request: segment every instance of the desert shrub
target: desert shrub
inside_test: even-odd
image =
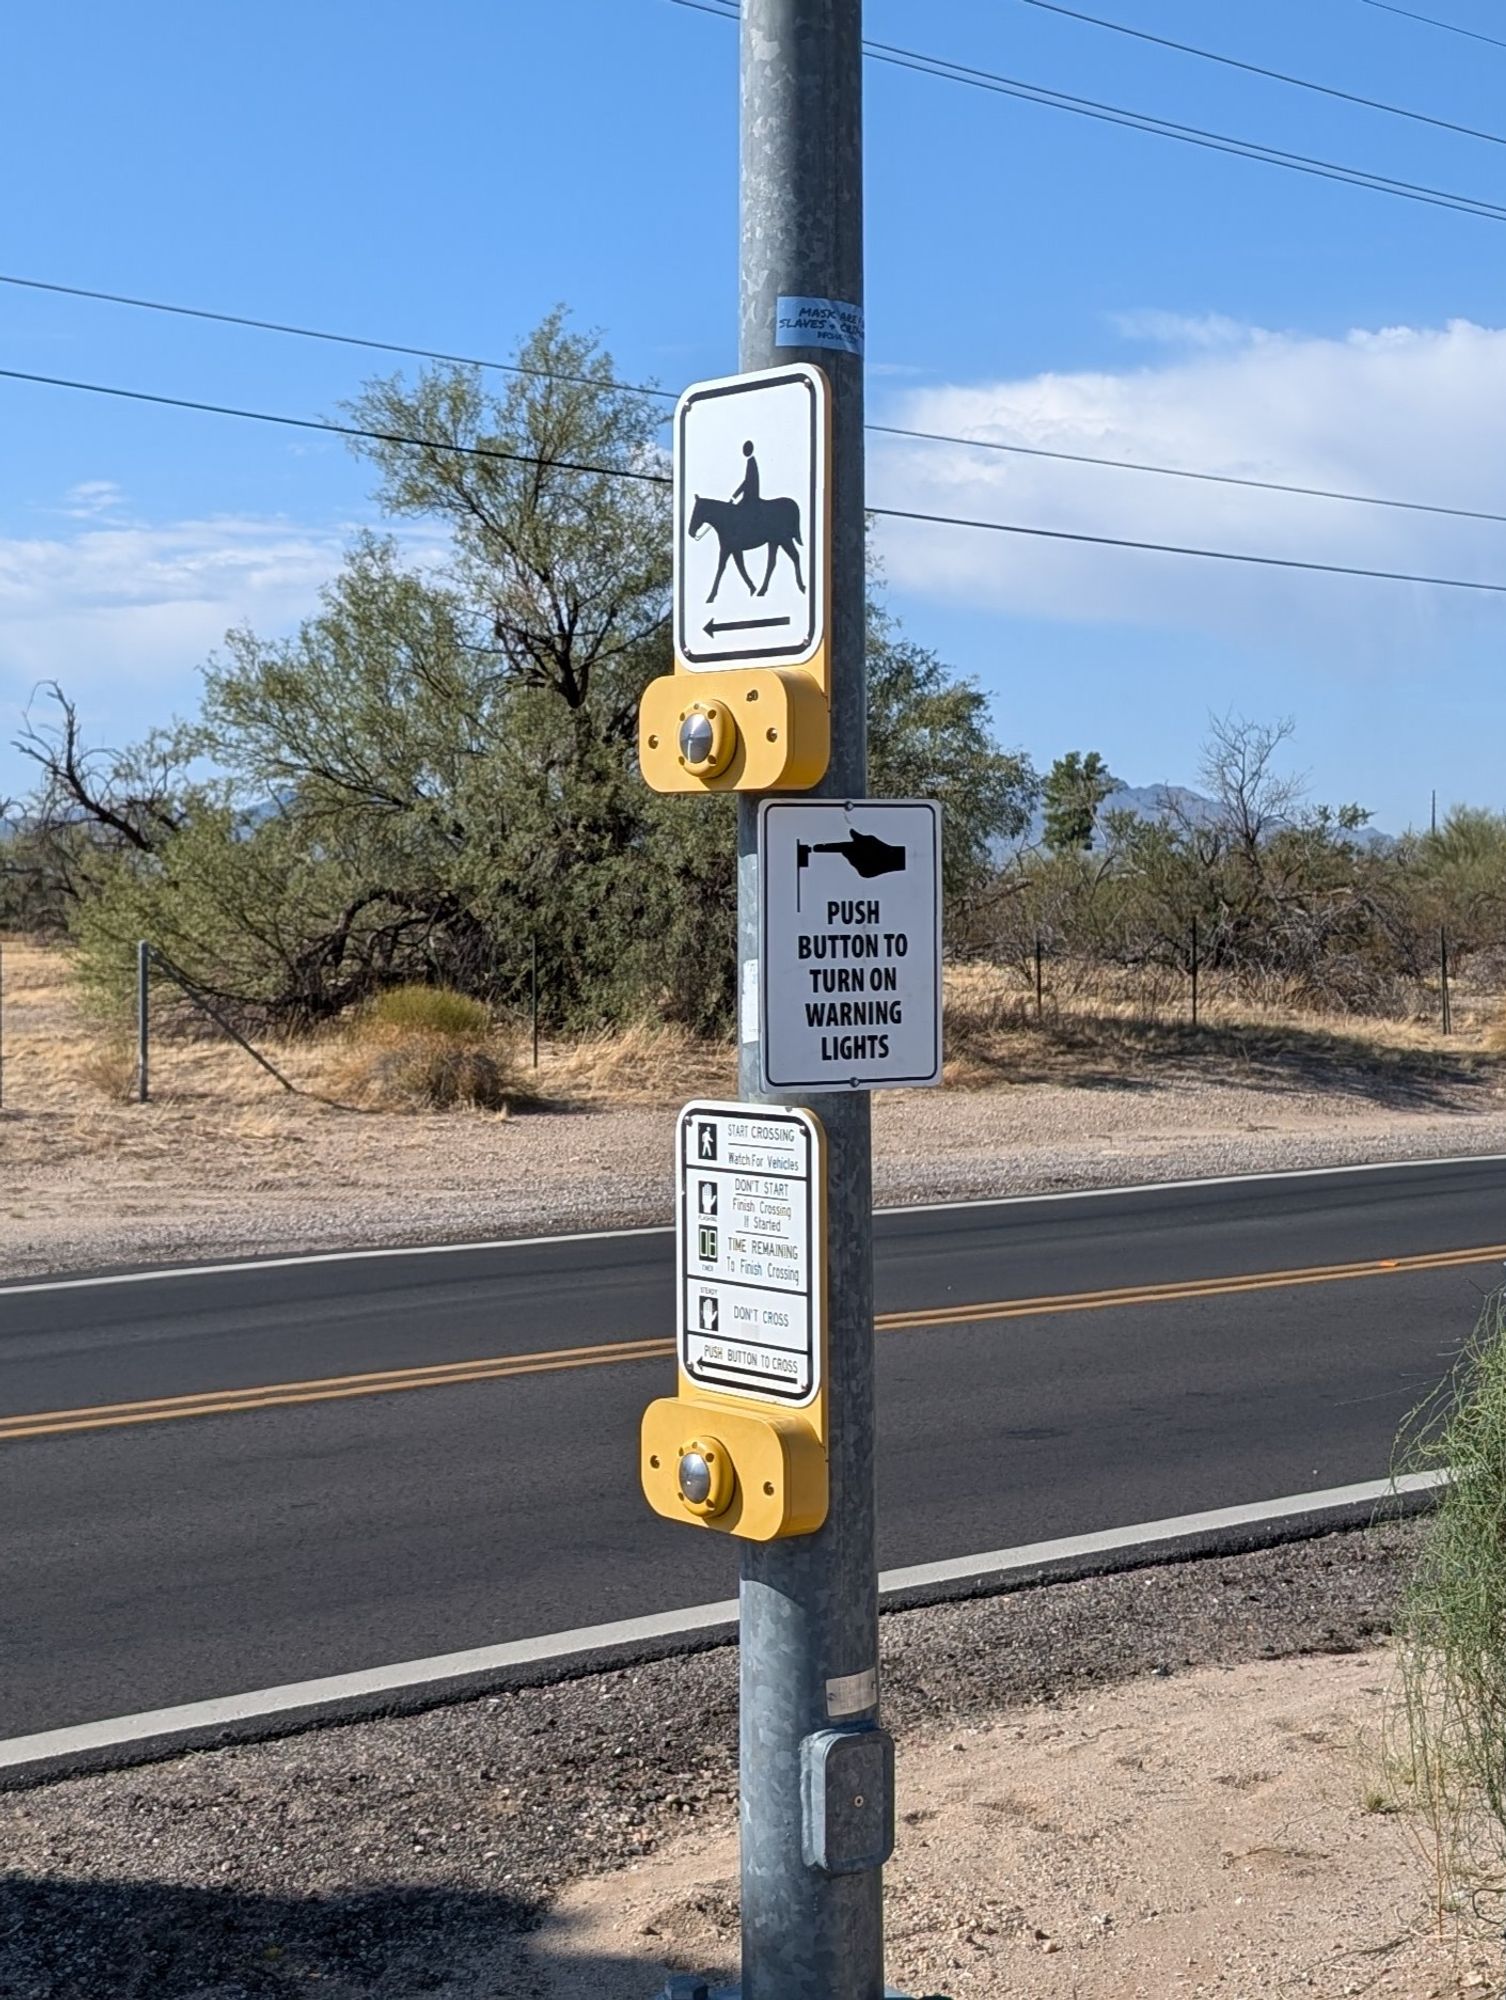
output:
[[[343,1061],[335,1065],[332,1080],[337,1097],[362,1108],[401,1111],[468,1109],[507,1111],[533,1099],[533,1086],[525,1082],[510,1044],[496,1036],[480,1039],[405,1028],[368,1028],[351,1044]]]
[[[491,1015],[485,1003],[446,987],[407,984],[389,989],[374,998],[363,1012],[363,1019],[378,1029],[428,1034],[454,1040],[476,1040],[486,1038],[491,1028]]]
[[[446,987],[410,984],[387,989],[346,1016],[346,1055],[335,1067],[335,1089],[348,1101],[373,1109],[420,1111],[465,1108],[504,1111],[533,1097],[532,1083],[525,1083],[512,1039],[496,1027],[485,1003]]]
[[[359,1094],[369,1104],[391,1109],[450,1109],[458,1107],[492,1110],[507,1110],[513,1097],[507,1063],[494,1052],[481,1047],[460,1045],[442,1037],[403,1035],[367,1051],[360,1069]]]
[[[1400,1457],[1405,1468],[1449,1474],[1409,1583],[1397,1627],[1401,1671],[1403,1759],[1406,1788],[1427,1829],[1436,1867],[1440,1909],[1480,1905],[1506,1891],[1506,1292],[1497,1292],[1489,1300],[1448,1382],[1408,1421]]]

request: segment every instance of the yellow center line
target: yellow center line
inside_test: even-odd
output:
[[[926,1309],[883,1316],[875,1322],[881,1329],[896,1330],[1100,1309],[1118,1305],[1138,1305],[1390,1275],[1506,1260],[1506,1244],[1367,1261],[1106,1290]]]
[[[373,1396],[532,1374],[584,1369],[673,1356],[674,1340],[654,1337],[242,1388],[0,1417],[0,1442]],[[973,1302],[877,1316],[878,1331],[918,1330],[1001,1320],[1219,1297],[1256,1291],[1444,1269],[1506,1260],[1506,1243],[1403,1257],[1019,1299]]]

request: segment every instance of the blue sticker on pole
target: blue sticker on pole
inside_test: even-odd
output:
[[[776,302],[776,346],[830,349],[862,356],[864,352],[864,309],[859,305],[823,298],[782,296]]]

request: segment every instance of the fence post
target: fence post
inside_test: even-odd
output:
[[[145,1104],[149,1098],[149,1028],[151,947],[147,941],[140,940],[137,947],[137,1095],[139,1103]]]
[[[1446,928],[1440,925],[1439,939],[1440,959],[1441,1025],[1443,1034],[1450,1035],[1452,1031],[1451,1002]]]
[[[1043,949],[1041,940],[1037,936],[1034,947],[1035,993],[1036,1013],[1038,1024],[1043,1018]]]
[[[530,974],[531,1000],[532,1066],[536,1071],[539,1063],[539,986],[537,932],[531,934],[531,970]]]
[[[1191,989],[1191,1023],[1194,1028],[1198,1026],[1199,1012],[1199,947],[1197,917],[1194,913],[1191,920],[1190,963]]]

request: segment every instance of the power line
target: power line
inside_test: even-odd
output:
[[[870,433],[1154,475],[1458,518],[1506,523],[1506,514],[1420,501],[1361,494],[1294,483],[1169,466],[871,422],[865,427]],[[460,356],[425,347],[404,345],[386,340],[330,332],[293,324],[1,273],[0,284],[156,312],[482,368],[516,372],[627,393],[674,400],[675,392],[616,380]]]
[[[1386,0],[1362,0],[1364,4],[1449,32],[1495,46],[1506,48],[1506,41],[1440,19],[1391,4]]]
[[[1321,488],[1306,485],[1125,460],[987,439],[974,439],[874,423],[865,427],[874,433],[1060,461],[1264,491],[1436,515],[1506,524],[1506,513],[1428,503]]]
[[[622,477],[653,484],[671,484],[670,475],[635,468],[603,466],[506,450],[499,447],[472,445],[278,413],[267,412],[5,368],[0,368],[1,378],[161,406],[398,445],[485,459],[532,465],[595,476]]]
[[[1494,583],[1301,560],[1194,546],[1179,545],[959,517],[877,507],[868,511],[889,518],[1072,542],[1315,572],[1323,574],[1405,582],[1457,589],[1479,590],[1506,595],[1506,583]]]
[[[291,416],[10,369],[0,368],[0,378],[155,405],[449,453],[534,465],[591,476],[627,478],[659,485],[671,485],[671,475],[634,468],[591,464],[340,424],[329,420]],[[1376,580],[1384,580],[1506,595],[1506,583],[1409,573],[1119,537],[875,506],[867,510],[878,517],[1078,543]]]
[[[864,49],[869,58],[921,74],[1087,117],[1102,122],[1322,179],[1494,221],[1506,223],[1506,206],[1298,153],[1036,85],[996,73],[881,42],[865,41]],[[734,9],[718,0],[673,0],[673,4],[733,23],[739,18]]]
[[[594,376],[469,356],[418,346],[287,323],[14,275],[0,274],[0,283],[14,287],[113,304],[202,321],[266,331],[308,339],[540,379],[552,380],[675,401],[675,394],[650,385],[621,383]]]
[[[1498,145],[1506,145],[1506,135],[1477,128],[1331,86],[1192,45],[1068,7],[1055,0],[1023,0],[1026,5],[1151,44],[1359,106]]]

